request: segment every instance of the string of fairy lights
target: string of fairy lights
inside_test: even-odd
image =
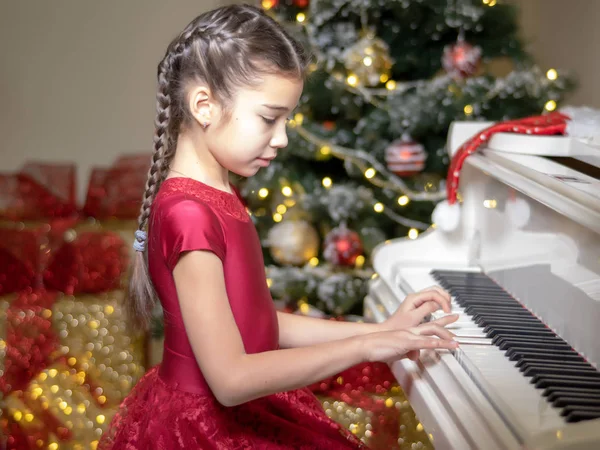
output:
[[[426,183],[423,190],[411,189],[403,179],[391,172],[367,150],[343,147],[313,133],[303,126],[304,116],[298,112],[287,124],[315,148],[315,157],[335,157],[357,167],[364,175],[365,179],[374,186],[398,193],[397,202],[400,207],[405,207],[411,201],[439,201],[445,198],[445,189],[439,189],[431,183]],[[387,70],[383,70],[378,74],[379,87],[367,87],[357,74],[360,68],[355,71],[347,70],[346,74],[336,72],[330,75],[329,79],[354,94],[360,95],[364,100],[383,110],[388,110],[388,105],[383,99],[430,82],[430,80],[419,80],[408,82],[401,82],[391,79]],[[407,237],[415,239],[419,234],[419,230],[427,230],[432,225],[405,217],[394,212],[392,207],[387,206],[380,200],[374,198],[372,207],[375,212],[382,213],[395,222],[409,228]],[[313,63],[309,70],[314,71],[327,60],[321,53],[308,25],[308,17],[306,12],[298,12],[295,18],[297,23],[303,27],[312,50],[316,55],[317,63]],[[374,48],[367,46],[360,57],[359,63],[366,67],[371,67],[376,63]],[[467,118],[473,115],[475,110],[472,104],[465,104],[462,110]],[[550,112],[557,108],[557,102],[551,99],[544,104],[544,110]],[[546,73],[547,80],[556,81],[559,73],[554,69],[549,69]],[[262,5],[265,10],[271,9],[278,3],[274,0],[262,0]],[[333,183],[330,177],[324,177],[322,181],[324,188],[330,188]],[[481,0],[484,5],[491,7],[497,5],[497,0]],[[277,222],[282,220],[283,214],[278,211],[273,214],[273,220]],[[487,96],[492,98],[499,93],[492,90]],[[282,186],[282,191],[289,192],[291,186]],[[259,197],[263,198],[260,193],[269,192],[264,188],[258,191]],[[373,39],[375,34],[366,33],[368,38]],[[366,27],[363,22],[364,32]]]

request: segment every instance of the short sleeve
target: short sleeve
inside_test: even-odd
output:
[[[166,208],[161,215],[159,226],[159,232],[161,249],[169,270],[173,270],[183,252],[198,250],[211,251],[223,261],[225,256],[225,240],[220,221],[214,212],[209,206],[192,199],[182,199],[174,202]]]

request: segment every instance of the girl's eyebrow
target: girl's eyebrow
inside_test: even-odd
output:
[[[263,106],[264,106],[271,109],[281,111],[286,111],[290,108],[284,107],[286,106],[267,104],[263,104]]]

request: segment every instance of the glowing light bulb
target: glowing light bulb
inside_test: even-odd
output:
[[[262,0],[261,4],[264,9],[267,10],[268,10],[276,6],[276,0]]]
[[[556,109],[557,105],[555,101],[553,100],[548,100],[550,101],[546,102],[545,106],[544,106],[547,111],[553,111]]]
[[[552,81],[557,79],[558,78],[558,74],[556,70],[554,69],[549,69],[546,74],[547,78]]]
[[[370,179],[374,177],[376,173],[375,169],[373,168],[368,168],[364,173],[365,177],[368,179]]]
[[[408,196],[404,195],[403,195],[399,197],[397,201],[400,206],[406,206],[409,202],[410,200]]]
[[[332,181],[330,177],[324,177],[322,180],[322,185],[327,188],[331,187],[332,183]]]

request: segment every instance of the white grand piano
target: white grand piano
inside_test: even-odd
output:
[[[458,322],[451,327],[462,343],[456,351],[423,351],[418,361],[400,360],[391,367],[436,449],[558,449],[581,450],[600,449],[600,228],[600,147],[562,136],[544,137],[501,133],[494,136],[483,150],[468,157],[461,173],[460,187],[462,218],[458,228],[450,233],[433,227],[415,240],[395,239],[379,246],[372,257],[376,272],[365,300],[365,315],[378,323],[394,312],[406,295],[440,283],[453,294],[453,309],[461,314]],[[448,149],[451,154],[464,142],[489,124],[458,122],[452,125],[448,138]]]

